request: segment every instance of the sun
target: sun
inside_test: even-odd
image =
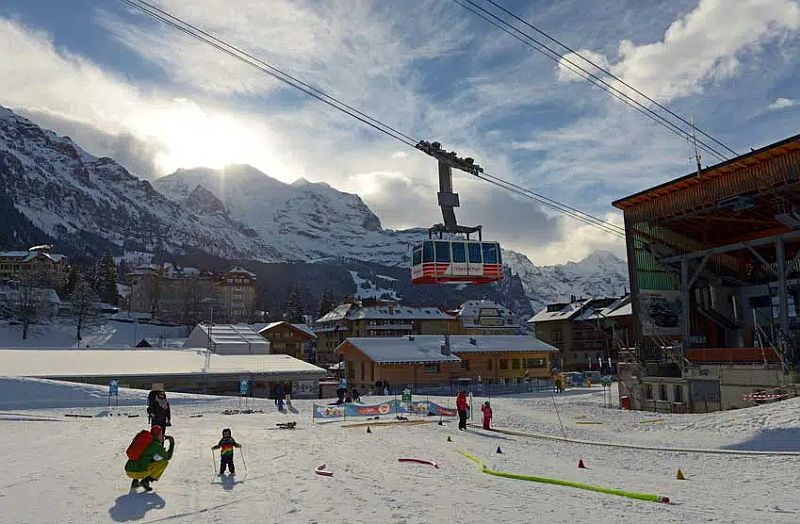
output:
[[[180,168],[206,167],[217,169],[233,164],[250,164],[274,177],[288,181],[295,179],[292,173],[287,173],[287,168],[281,160],[271,131],[267,126],[257,124],[233,113],[206,110],[194,101],[177,97],[167,104],[157,106],[135,118],[137,128],[161,145],[161,149],[154,158],[161,174],[169,174]]]

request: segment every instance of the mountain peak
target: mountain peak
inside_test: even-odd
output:
[[[196,212],[213,213],[222,213],[227,214],[228,212],[223,202],[210,191],[198,184],[195,188],[181,203],[182,207]]]
[[[596,250],[577,263],[582,264],[612,264],[625,263],[622,259],[613,253],[607,250]]]

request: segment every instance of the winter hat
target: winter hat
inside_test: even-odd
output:
[[[232,435],[231,429],[227,428],[226,428],[222,430],[222,436],[224,437],[228,436],[228,437]]]
[[[160,439],[163,435],[163,429],[161,426],[155,425],[151,427],[151,435],[152,435],[154,439]]]

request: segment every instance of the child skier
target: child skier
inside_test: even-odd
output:
[[[227,428],[222,430],[222,438],[217,445],[212,446],[211,450],[220,449],[220,470],[219,475],[221,476],[225,473],[226,465],[231,475],[235,475],[235,468],[233,460],[234,452],[234,448],[241,448],[241,445],[236,442],[233,438],[230,429]]]
[[[483,415],[483,429],[490,430],[490,426],[492,417],[492,409],[490,406],[490,402],[487,400],[481,408]]]

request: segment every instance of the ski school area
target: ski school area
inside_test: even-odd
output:
[[[273,401],[251,399],[244,410],[235,398],[168,393],[172,420],[165,433],[174,439],[173,453],[152,491],[133,489],[126,471],[126,451],[135,435],[148,428],[148,391],[119,389],[119,406],[107,407],[107,387],[29,378],[0,378],[0,429],[7,443],[4,459],[7,474],[0,483],[0,523],[157,522],[350,522],[552,522],[724,522],[795,523],[800,509],[800,399],[712,414],[652,414],[605,407],[602,388],[575,388],[558,395],[542,392],[488,399],[475,397],[468,429],[459,432],[454,397],[407,398],[363,397],[362,404],[326,405],[314,400],[294,400],[280,412]],[[483,430],[479,406],[491,399],[492,430]],[[221,453],[231,455],[236,473],[219,476]],[[222,442],[226,427],[237,446]]]

